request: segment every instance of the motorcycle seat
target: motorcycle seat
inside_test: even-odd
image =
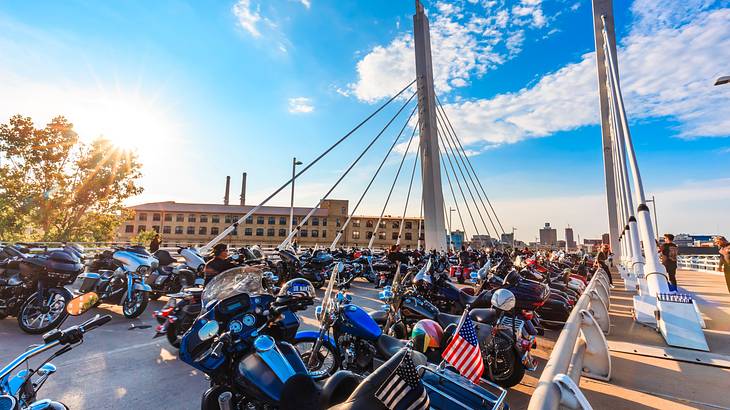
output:
[[[471,308],[486,308],[491,307],[491,297],[492,295],[490,291],[483,291],[479,294],[475,296],[472,296],[460,289],[459,294],[459,301],[463,307],[470,304]]]
[[[477,309],[473,309],[469,312],[471,319],[476,322],[494,325],[496,324],[499,317],[499,313],[496,309],[490,308],[479,308]]]
[[[381,357],[385,359],[389,359],[398,353],[407,343],[407,341],[401,340],[383,333],[379,337],[376,342],[376,349],[378,353]]]
[[[370,312],[369,315],[377,324],[382,325],[386,323],[387,319],[387,312],[386,312],[382,310],[377,310]]]
[[[451,324],[458,325],[459,321],[460,321],[461,315],[455,315],[444,313],[438,313],[437,317],[437,321],[439,325],[443,328],[445,328],[449,325]]]

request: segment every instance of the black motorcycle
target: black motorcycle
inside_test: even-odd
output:
[[[159,262],[158,267],[147,274],[145,278],[145,283],[151,287],[150,299],[156,300],[161,296],[165,294],[177,293],[186,287],[195,285],[196,273],[185,265],[178,263],[176,259],[166,250],[158,250],[153,255]]]
[[[17,317],[19,327],[24,331],[31,334],[40,334],[57,327],[67,318],[66,305],[73,296],[64,286],[72,282],[83,270],[83,265],[76,252],[67,249],[48,252],[37,255],[29,255],[21,252],[22,248],[7,247],[4,252],[15,256],[0,263],[0,316],[12,315]]]
[[[301,260],[292,252],[288,250],[278,250],[280,261],[275,262],[275,274],[284,282],[296,278],[301,277],[308,280],[317,290],[324,285],[326,278],[325,269],[332,263],[332,259],[325,263],[323,258],[307,257],[306,263]]]
[[[168,295],[168,302],[163,308],[153,313],[159,324],[156,328],[156,333],[154,337],[166,336],[169,343],[175,348],[179,348],[180,341],[185,333],[192,326],[202,309],[201,296],[203,292],[203,288],[189,288],[177,293]]]

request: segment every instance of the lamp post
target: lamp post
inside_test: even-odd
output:
[[[292,173],[291,196],[290,207],[289,230],[290,234],[293,230],[294,204],[295,180],[296,174],[296,166],[304,164],[300,161],[297,161],[296,157],[294,157],[292,163]]]
[[[449,207],[448,230],[449,228],[449,248],[452,252],[454,250],[453,248],[452,229],[451,220],[452,222],[452,212],[456,209]]]
[[[514,248],[515,240],[514,233],[517,229],[518,228],[512,227],[511,244],[512,249],[514,250]]]
[[[660,237],[658,226],[657,212],[656,209],[655,198],[653,194],[650,200],[648,199],[644,202],[650,202],[652,203],[654,218],[654,222],[656,234],[657,241],[659,241]]]

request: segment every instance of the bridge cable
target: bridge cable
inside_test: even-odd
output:
[[[413,131],[406,148],[389,191],[382,209],[374,231],[372,236],[369,241],[368,249],[372,249],[374,239],[388,204],[401,171],[412,142],[413,142],[418,127],[417,126],[413,128]]]
[[[414,179],[416,169],[416,165],[418,164],[419,155],[414,155],[414,162],[408,190],[407,193],[404,209],[400,225],[399,230],[398,236],[396,241],[396,245],[400,245],[401,236],[408,206],[409,201]]]
[[[445,160],[442,163],[444,168],[444,172],[447,178],[447,180],[457,212],[462,228],[466,235],[466,229],[460,209],[451,180]],[[445,149],[443,149],[443,153],[447,156]],[[456,176],[453,177],[456,179]],[[463,190],[462,195],[463,197]],[[457,182],[458,184],[458,179]]]
[[[368,116],[332,145],[295,175],[266,198],[234,223],[227,228],[205,245],[197,250],[202,253],[209,250],[237,228],[238,225],[257,211],[281,191],[291,184],[294,180],[305,172],[341,143],[351,136],[355,132],[397,98],[417,81],[415,79],[389,99]]]
[[[482,206],[495,233],[498,234],[499,230],[496,226],[488,210],[477,185],[474,181],[468,167],[467,168],[468,155],[459,141],[446,124],[445,119],[445,114],[442,115],[437,108],[437,119],[441,122],[441,126],[446,130],[446,139],[450,146],[453,142],[454,149],[457,153],[460,160],[473,187]],[[484,221],[480,210],[480,217],[484,223]],[[478,210],[478,206],[475,202],[475,206]],[[471,189],[469,189],[472,199]]]
[[[491,209],[500,228],[501,233],[505,233],[504,229],[495,210],[494,209],[490,200],[480,180],[477,175],[475,170],[467,155],[467,162],[475,178],[478,183],[485,198],[490,208]],[[441,110],[448,124],[454,135],[459,146],[460,146],[463,151],[464,149],[449,118],[448,117],[437,95],[435,97],[438,106]]]
[[[353,216],[381,170],[387,159],[400,139],[404,131],[410,122],[418,107],[417,104],[410,114],[383,158],[378,167],[359,199],[346,220],[338,231],[336,237],[330,246],[330,251],[334,250],[337,243],[340,239]]]
[[[443,136],[442,141],[445,140],[447,143],[452,156],[457,165],[457,167],[467,189],[474,204],[475,210],[476,210],[483,225],[488,236],[490,233],[486,223],[483,218],[482,213],[473,194],[473,193],[459,161],[456,157],[456,151],[449,140],[447,134],[442,132],[438,136]],[[443,123],[437,118],[437,126],[439,126],[439,129],[443,130]],[[495,235],[497,232],[495,227],[495,229]]]
[[[299,221],[297,225],[281,243],[278,248],[281,249],[285,247],[301,229],[302,227],[314,213],[318,210],[322,203],[349,173],[359,161],[369,150],[384,133],[411,101],[417,94],[415,91],[386,124],[381,130],[371,141],[354,161],[350,165],[334,184],[303,219]]]

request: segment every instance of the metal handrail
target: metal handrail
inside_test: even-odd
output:
[[[577,388],[581,376],[605,380],[610,379],[610,358],[604,333],[608,331],[608,300],[609,290],[607,274],[600,268],[596,273],[575,305],[557,340],[529,404],[528,410],[556,410],[562,405],[574,408],[581,408],[580,401],[576,396],[575,390],[578,390],[577,394],[583,396]],[[566,374],[575,384],[569,389],[565,388]]]
[[[678,268],[684,270],[711,272],[716,271],[720,261],[720,257],[719,253],[714,255],[678,255],[677,260]]]

